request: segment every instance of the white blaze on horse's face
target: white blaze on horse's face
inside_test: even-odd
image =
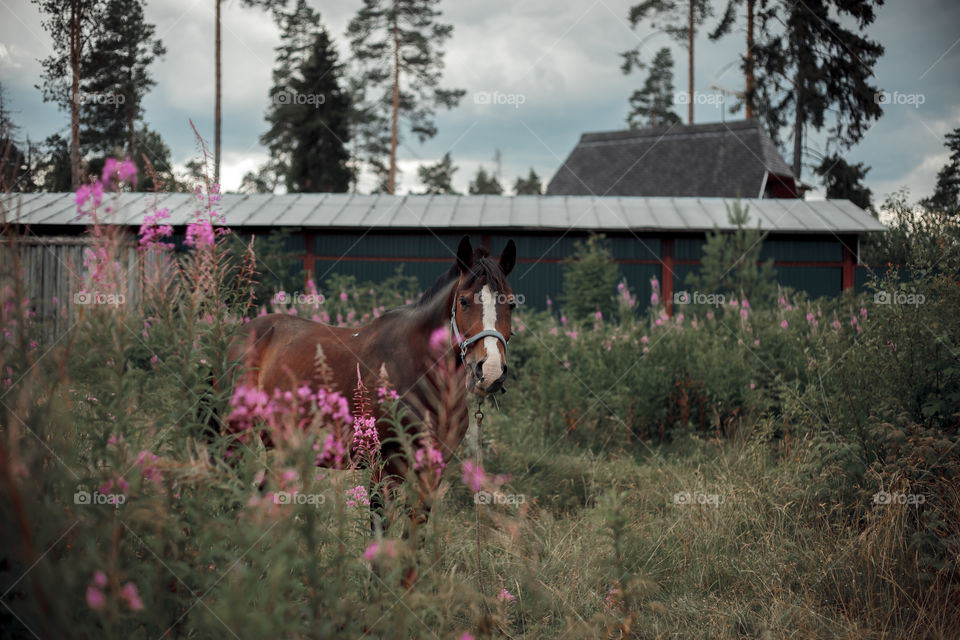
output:
[[[482,381],[477,384],[482,389],[486,390],[492,384],[500,379],[503,373],[503,364],[497,338],[491,336],[487,336],[482,339],[485,352],[485,359],[482,366]],[[496,297],[489,285],[484,285],[480,294],[481,298],[483,330],[497,330],[497,312]]]

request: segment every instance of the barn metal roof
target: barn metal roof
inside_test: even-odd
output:
[[[224,215],[226,225],[232,228],[255,227],[289,227],[354,229],[373,227],[395,229],[439,228],[458,229],[547,229],[690,231],[734,228],[728,221],[727,210],[736,200],[729,198],[608,197],[579,196],[530,196],[370,195],[313,193],[309,194],[224,194],[217,211]],[[758,223],[763,230],[788,233],[861,233],[886,229],[877,219],[847,200],[807,201],[796,199],[741,199],[749,208],[751,228]],[[127,193],[115,197],[108,195],[101,206],[101,220],[119,224],[140,225],[145,213],[164,208],[170,211],[169,224],[183,225],[191,221],[199,206],[194,194],[176,193],[151,194]],[[33,193],[2,196],[8,220],[36,226],[89,224],[88,218],[78,218],[73,193]]]

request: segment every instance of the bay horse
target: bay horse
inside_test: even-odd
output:
[[[387,378],[410,417],[401,428],[430,429],[446,464],[453,456],[469,426],[467,394],[482,398],[503,389],[507,373],[506,348],[511,335],[511,312],[516,304],[507,277],[516,263],[516,246],[512,238],[495,261],[483,247],[474,250],[467,235],[461,237],[453,263],[416,302],[390,310],[362,327],[337,327],[285,314],[269,314],[249,321],[228,348],[228,362],[239,362],[242,368],[237,383],[272,394],[274,389],[292,391],[306,382],[314,389],[321,385],[353,402],[359,376],[365,389],[375,389]],[[371,491],[375,524],[383,515],[382,493],[390,494],[412,471],[397,441],[396,428],[381,418],[381,406],[375,401],[366,404],[376,421],[385,475],[391,482],[386,491]],[[437,330],[449,327],[451,339],[441,347],[452,364],[454,380],[443,399],[427,382],[439,359],[435,351]],[[424,523],[430,510],[429,498],[439,483],[439,474],[424,469],[415,474],[420,502],[414,510],[414,524]],[[318,351],[322,353],[322,367],[318,368],[316,361]]]

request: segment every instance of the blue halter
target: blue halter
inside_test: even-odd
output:
[[[455,338],[459,347],[461,360],[465,358],[466,352],[469,346],[485,337],[493,337],[502,342],[505,351],[507,347],[507,341],[503,334],[496,330],[492,329],[484,330],[468,338],[464,338],[460,332],[456,320],[456,307],[457,297],[455,294],[451,312],[451,327]]]

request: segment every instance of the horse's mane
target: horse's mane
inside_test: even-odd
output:
[[[490,257],[489,252],[483,247],[475,249],[472,268],[464,285],[469,286],[479,279],[485,278],[493,290],[501,292],[509,290],[507,280],[498,262]],[[421,307],[428,305],[451,283],[459,277],[459,269],[456,261],[427,289],[415,305]]]

